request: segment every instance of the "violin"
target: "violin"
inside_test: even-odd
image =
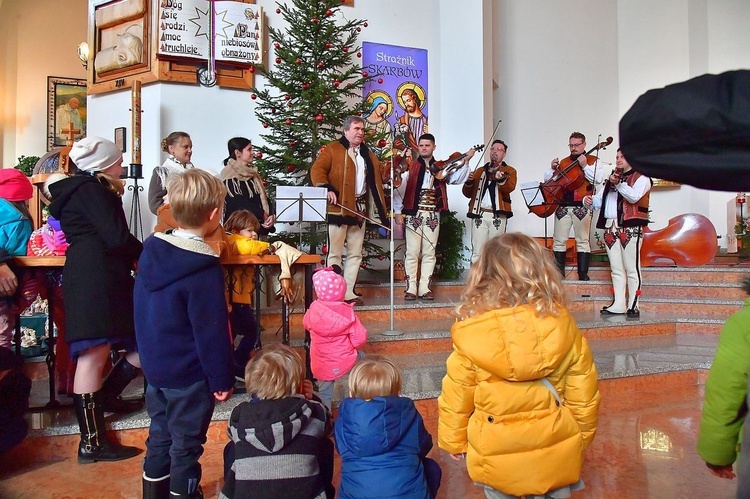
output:
[[[622,177],[624,173],[623,168],[619,167],[616,167],[612,172],[610,176],[614,176],[616,179],[618,183],[622,181]]]
[[[464,160],[470,151],[473,150],[477,152],[481,151],[485,147],[482,143],[474,146],[468,151],[464,153],[455,152],[449,156],[448,160],[440,161],[435,161],[430,168],[431,173],[439,180],[443,180],[456,171],[462,165]]]
[[[546,218],[555,212],[558,206],[563,200],[566,193],[574,191],[580,188],[584,185],[586,180],[583,170],[584,165],[579,165],[579,156],[573,160],[568,157],[564,158],[560,163],[553,176],[548,180],[540,184],[540,189],[544,200],[543,204],[530,207],[530,211],[541,218]],[[610,135],[605,141],[599,143],[583,155],[586,156],[600,149],[604,149],[612,143],[613,139]]]

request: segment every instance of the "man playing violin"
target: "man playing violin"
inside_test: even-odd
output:
[[[515,168],[506,164],[504,160],[507,150],[507,146],[503,140],[493,140],[490,150],[490,161],[470,174],[462,189],[463,195],[470,199],[467,217],[472,219],[471,230],[472,253],[471,258],[472,265],[478,258],[482,247],[487,240],[498,235],[505,233],[507,226],[507,221],[512,215],[510,193],[515,190],[517,182],[517,173]]]
[[[375,219],[386,226],[387,222],[385,199],[382,184],[389,177],[373,152],[364,144],[365,120],[357,116],[348,116],[343,123],[343,136],[338,140],[328,143],[321,151],[310,170],[311,182],[315,187],[327,187],[328,250],[327,266],[341,265],[343,257],[345,242],[347,254],[343,269],[347,286],[345,301],[359,305],[363,304],[362,300],[353,292],[361,263],[365,231],[364,219],[359,214]]]
[[[555,213],[555,217],[553,237],[553,252],[560,272],[565,276],[565,261],[566,245],[572,226],[576,242],[579,280],[589,281],[588,272],[590,257],[590,229],[593,209],[583,205],[583,197],[593,193],[593,184],[601,184],[603,176],[595,156],[585,154],[586,148],[586,138],[581,132],[574,132],[570,135],[569,142],[570,156],[561,160],[557,158],[552,160],[550,169],[545,172],[544,177],[545,183],[549,180],[558,172],[577,160],[586,179],[579,188],[565,193]]]
[[[463,155],[456,154],[456,161],[436,162],[433,156],[435,149],[435,138],[431,133],[421,134],[418,142],[419,158],[412,160],[409,148],[405,153],[408,163],[408,168],[395,183],[397,188],[404,180],[406,184],[403,200],[394,199],[394,210],[404,215],[406,251],[404,263],[406,278],[405,300],[414,300],[418,297],[423,300],[435,300],[431,287],[433,274],[436,262],[436,247],[439,234],[440,214],[448,211],[448,205],[446,184],[459,184],[465,181],[469,173],[468,161],[476,152],[473,148]],[[435,176],[444,168],[452,172],[441,180]],[[418,283],[416,278],[421,258],[421,270]]]
[[[653,184],[652,179],[633,170],[618,148],[616,158],[616,169],[610,176],[602,189],[594,196],[589,195],[584,198],[584,204],[600,210],[596,227],[604,230],[604,241],[611,269],[611,275],[614,294],[613,303],[601,309],[601,315],[617,315],[626,314],[630,318],[638,318],[640,314],[637,304],[642,282],[641,275],[640,252],[643,241],[643,228],[648,224],[650,191]]]

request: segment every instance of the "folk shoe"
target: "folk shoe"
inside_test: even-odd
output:
[[[429,301],[433,301],[434,300],[434,296],[433,292],[429,291],[428,292],[421,296],[420,297],[421,300]]]
[[[412,301],[416,300],[416,295],[412,293],[407,292],[405,293],[404,294],[404,300],[407,301]]]
[[[600,311],[600,315],[604,316],[617,315],[625,315],[625,312],[614,312],[610,311],[607,307],[605,307]]]

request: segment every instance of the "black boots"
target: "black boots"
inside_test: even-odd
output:
[[[557,265],[557,266],[564,279],[565,276],[566,252],[561,252],[555,251],[553,252]]]
[[[140,451],[135,447],[124,446],[108,440],[104,421],[104,413],[102,391],[84,394],[74,394],[73,398],[75,410],[81,434],[81,439],[78,451],[78,462],[82,464],[92,463],[98,461],[117,461],[126,459],[136,456]]]
[[[142,479],[142,483],[143,499],[170,499],[170,475],[157,479],[147,478],[144,472]]]
[[[178,498],[195,499],[201,499],[204,497],[202,489],[200,485],[197,485],[196,490],[191,493],[183,494],[172,493],[170,490],[170,475],[157,479],[147,478],[144,472],[142,479],[143,499],[174,499]]]
[[[120,394],[139,373],[140,370],[131,364],[123,357],[115,364],[103,383],[101,390],[105,412],[123,413],[129,413],[137,411],[143,408],[143,402],[139,400],[135,401],[126,401],[120,398]]]
[[[178,494],[170,492],[169,498],[172,499],[182,498],[187,499],[203,499],[204,497],[202,489],[199,484],[197,488],[194,492],[186,494]]]
[[[587,252],[577,252],[577,259],[578,277],[580,281],[589,281],[588,271],[589,267],[591,253]]]

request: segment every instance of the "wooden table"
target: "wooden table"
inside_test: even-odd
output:
[[[45,360],[48,368],[50,400],[46,406],[32,409],[58,408],[61,404],[56,400],[55,381],[55,342],[52,301],[54,297],[53,287],[55,283],[54,273],[63,269],[65,262],[65,256],[43,257],[26,256],[13,258],[12,262],[15,268],[19,268],[44,270],[47,277],[48,295],[48,326],[49,346],[48,353]],[[261,271],[264,266],[271,267],[280,267],[280,259],[277,255],[249,256],[233,256],[222,259],[222,263],[227,270],[227,285],[231,296],[233,288],[235,269],[245,272],[252,266],[254,272],[255,294],[255,309],[257,322],[260,326],[261,308]],[[293,266],[304,266],[305,272],[305,311],[310,307],[313,294],[312,276],[314,269],[321,261],[321,257],[317,255],[302,254]],[[282,342],[288,346],[290,338],[290,329],[286,302],[282,299]],[[309,332],[305,330],[305,339],[304,343],[308,376],[311,376],[309,356],[310,340]],[[20,357],[20,342],[21,332],[20,319],[17,317],[15,335],[16,352]]]
[[[275,255],[266,255],[262,256],[252,255],[240,255],[223,258],[221,262],[227,271],[227,285],[231,298],[235,280],[235,269],[242,273],[247,271],[249,267],[253,267],[254,272],[255,296],[254,300],[256,320],[259,328],[261,321],[261,292],[262,270],[263,266],[280,267],[280,258]],[[322,256],[313,254],[302,254],[295,262],[292,267],[304,265],[305,273],[304,285],[305,297],[304,309],[307,310],[312,302],[313,290],[312,276],[315,268],[321,262]],[[290,333],[289,318],[287,312],[287,304],[285,300],[281,300],[282,312],[282,341],[285,345],[289,345]],[[310,336],[309,331],[305,330],[305,338],[304,343],[307,375],[311,380],[310,355]]]

